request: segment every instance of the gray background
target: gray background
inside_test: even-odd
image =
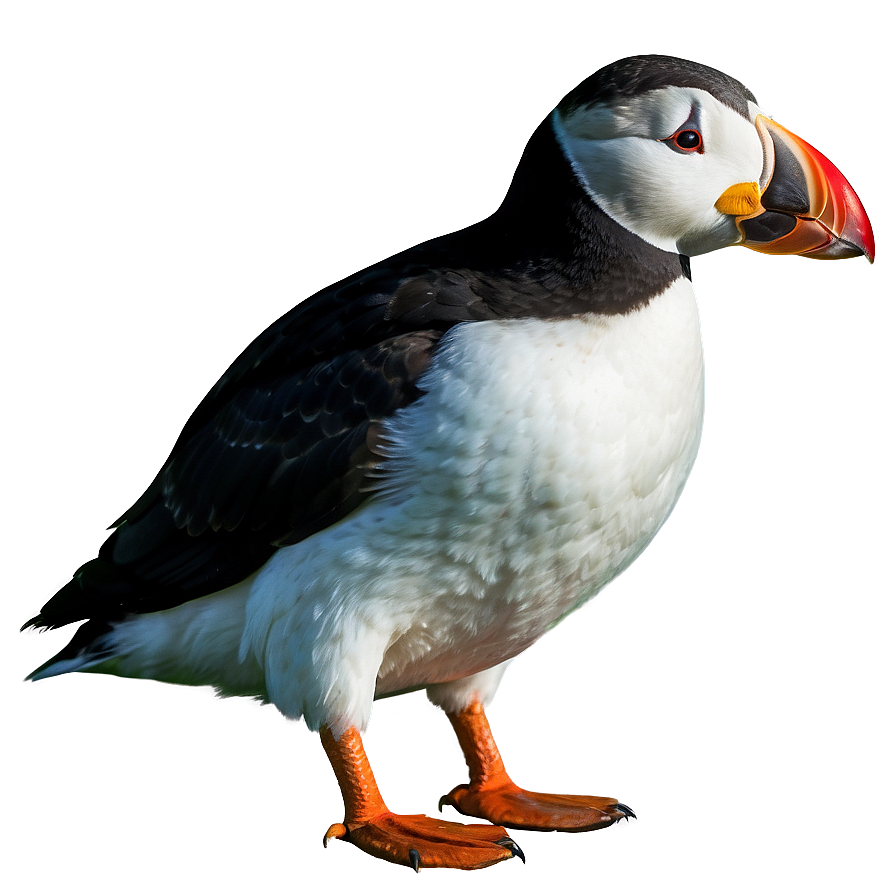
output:
[[[833,4],[784,10],[742,4],[723,20],[717,4],[484,3],[378,4],[187,3],[40,3],[5,5],[0,25],[4,174],[2,224],[4,464],[2,648],[5,859],[2,872],[19,894],[296,893],[327,885],[378,893],[577,889],[635,894],[883,893],[893,884],[893,443],[892,82],[883,26]],[[149,483],[193,407],[244,345],[296,301],[381,257],[487,216],[500,202],[528,136],[557,101],[582,78],[617,57],[661,51],[713,65],[746,82],[769,114],[833,158],[862,197],[876,230],[880,261],[834,264],[730,250],[693,260],[707,361],[707,415],[702,452],[677,510],[633,569],[513,664],[489,715],[509,770],[523,787],[611,795],[633,806],[640,820],[590,835],[518,834],[528,859],[476,873],[410,871],[374,861],[346,844],[319,845],[327,825],[342,818],[339,793],[316,736],[245,700],[217,701],[206,691],[80,675],[25,686],[20,679],[64,643],[69,633],[17,635],[16,628],[97,549],[109,525]],[[378,703],[366,742],[386,800],[395,811],[434,813],[438,797],[464,778],[463,761],[446,720],[418,694]]]

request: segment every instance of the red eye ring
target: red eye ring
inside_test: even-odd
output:
[[[694,128],[690,127],[686,127],[681,129],[671,136],[662,141],[668,144],[676,151],[684,153],[691,153],[695,152],[703,154],[704,150],[704,145],[702,136],[700,132]]]

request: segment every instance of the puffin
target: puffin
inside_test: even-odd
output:
[[[28,677],[35,681],[75,671],[214,687],[221,696],[252,696],[318,732],[344,799],[345,815],[323,837],[347,841],[374,857],[414,868],[482,868],[524,854],[506,829],[588,832],[635,815],[616,798],[532,792],[517,786],[505,768],[485,712],[510,661],[625,570],[649,544],[676,504],[698,453],[704,408],[704,364],[689,259],[728,246],[820,259],[875,258],[872,226],[855,191],[826,156],[761,112],[754,95],[737,80],[713,68],[671,56],[642,55],[616,61],[587,78],[563,98],[530,137],[500,208],[483,221],[401,252],[323,289],[288,311],[250,343],[197,406],[157,475],[100,548],[23,628],[52,629],[81,622],[70,643]],[[375,700],[421,689],[449,717],[469,769],[469,777],[439,801],[485,823],[467,824],[391,812],[379,790],[361,739]]]

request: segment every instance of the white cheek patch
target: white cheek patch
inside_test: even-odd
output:
[[[607,107],[595,107],[601,128],[593,129],[587,125],[588,110],[580,110],[565,119],[556,112],[553,121],[557,137],[585,189],[598,205],[624,227],[661,249],[695,255],[736,243],[741,239],[732,218],[715,209],[716,199],[732,184],[760,180],[763,168],[763,149],[755,125],[702,90],[690,88],[666,88],[645,94],[614,109],[615,127],[608,127]],[[680,153],[661,142],[694,117],[698,118],[705,149],[704,153]],[[606,134],[601,138],[589,137],[592,132]],[[574,132],[566,126],[574,120]]]
[[[617,222],[659,248],[676,253],[675,237],[679,226],[678,218],[679,208],[666,202],[667,178],[675,175],[671,161],[655,157],[654,142],[637,137],[620,137],[606,141],[570,141],[569,148],[575,159],[575,166],[592,199]],[[661,146],[662,150],[671,157],[676,154]]]

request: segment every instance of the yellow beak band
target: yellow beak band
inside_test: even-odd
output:
[[[757,182],[745,182],[733,185],[724,191],[715,203],[715,208],[723,214],[735,216],[752,215],[761,208],[759,187]]]

